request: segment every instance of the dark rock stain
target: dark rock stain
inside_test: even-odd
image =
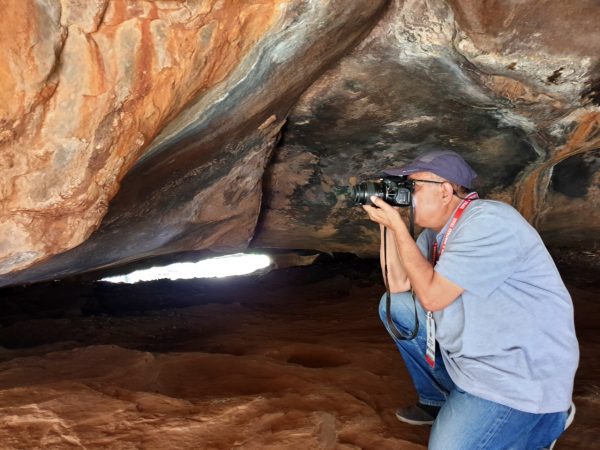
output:
[[[592,104],[600,106],[600,64],[599,62],[591,73],[589,80],[586,84],[588,86],[581,92],[581,98],[584,104]]]
[[[546,78],[549,83],[558,84],[558,80],[561,76],[564,69],[564,67],[560,67],[560,68],[554,71],[553,74]]]
[[[600,148],[588,152],[570,157],[555,166],[552,178],[552,189],[567,196],[575,198],[580,198],[585,197],[592,182],[592,177],[600,168]]]

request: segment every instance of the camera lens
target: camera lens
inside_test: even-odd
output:
[[[381,196],[383,191],[380,183],[372,182],[364,182],[356,185],[351,188],[351,195],[353,199],[355,204],[371,204],[370,198],[372,195]]]

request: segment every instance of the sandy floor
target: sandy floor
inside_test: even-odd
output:
[[[404,425],[393,417],[396,406],[413,404],[416,397],[398,353],[378,321],[377,306],[382,289],[372,263],[348,262],[335,265],[280,271],[255,279],[240,278],[236,281],[153,282],[136,287],[57,283],[25,289],[17,288],[1,291],[3,305],[0,322],[0,449],[67,449],[71,448],[152,449],[425,449],[430,428]],[[577,419],[555,448],[600,449],[600,345],[598,288],[580,284],[570,287],[576,300],[578,331],[582,349],[582,363],[576,380],[575,399],[578,409]]]

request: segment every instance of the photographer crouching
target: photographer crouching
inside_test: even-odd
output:
[[[399,420],[415,425],[432,424],[429,449],[461,450],[478,449],[549,449],[572,420],[575,410],[571,401],[574,376],[580,355],[574,329],[572,301],[549,254],[536,230],[512,207],[502,202],[481,199],[471,190],[476,173],[456,152],[440,150],[425,153],[406,166],[385,171],[386,177],[379,183],[364,183],[354,188],[355,200],[382,229],[381,261],[388,292],[381,300],[380,315],[403,357],[419,397],[417,405],[398,409],[396,415]],[[415,223],[424,229],[415,242],[395,206],[409,206]]]

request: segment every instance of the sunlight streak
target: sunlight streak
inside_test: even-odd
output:
[[[207,278],[219,278],[231,276],[248,274],[267,267],[271,264],[270,258],[265,255],[245,254],[241,253],[239,254],[230,255],[203,260],[197,262],[177,263],[162,267],[153,267],[148,269],[138,270],[129,274],[105,278],[100,280],[113,283],[126,283],[131,284],[143,281],[149,281],[163,279],[175,280],[180,279]]]

